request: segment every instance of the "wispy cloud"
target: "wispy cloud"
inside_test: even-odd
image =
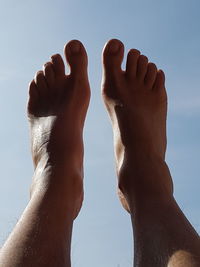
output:
[[[20,74],[18,70],[14,69],[0,69],[0,82],[4,82],[7,81],[12,80],[17,77],[19,77]]]
[[[194,96],[189,95],[186,97],[180,96],[182,97],[175,97],[171,102],[169,105],[170,111],[177,113],[181,113],[194,114],[194,113],[199,114],[200,112],[200,94],[198,95],[192,95]]]
[[[200,92],[197,81],[196,82],[185,79],[184,79],[180,82],[182,83],[177,84],[173,87],[173,91],[169,91],[168,93],[169,95],[168,99],[169,103],[169,111],[182,114],[186,113],[190,115],[200,114]]]

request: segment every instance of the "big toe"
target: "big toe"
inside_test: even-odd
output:
[[[108,41],[105,46],[103,50],[103,68],[104,74],[106,77],[109,76],[113,76],[113,74],[116,78],[119,75],[122,70],[121,69],[121,64],[123,60],[124,52],[124,46],[122,42],[116,39],[111,39],[113,40]]]
[[[87,78],[87,67],[88,63],[87,54],[85,49],[83,45],[80,41],[76,40],[73,40],[66,44],[64,51],[66,58],[68,65],[69,63],[70,71],[70,75],[73,76],[77,76],[77,75],[82,78]]]

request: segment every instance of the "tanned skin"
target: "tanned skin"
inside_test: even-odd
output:
[[[122,205],[131,215],[135,243],[134,260],[134,266],[145,267],[163,267],[167,266],[180,267],[195,267],[200,266],[200,241],[199,237],[178,206],[173,196],[173,182],[167,165],[165,161],[165,156],[167,140],[166,135],[167,99],[167,95],[165,87],[165,77],[163,71],[157,69],[156,65],[148,61],[148,58],[135,49],[131,49],[128,53],[125,72],[121,69],[121,65],[124,54],[124,46],[122,42],[114,39],[109,41],[106,45],[103,52],[103,69],[102,96],[111,119],[113,129],[114,143],[114,147],[118,180],[119,195]]]
[[[29,89],[28,112],[28,117],[30,124],[31,148],[33,161],[35,168],[31,189],[31,198],[21,218],[1,250],[0,259],[0,266],[7,267],[44,267],[42,266],[54,267],[71,266],[70,259],[70,251],[73,222],[80,210],[83,199],[83,140],[82,136],[84,123],[90,97],[90,90],[87,73],[87,56],[84,46],[78,41],[75,40],[68,43],[65,47],[64,51],[67,62],[70,67],[70,74],[66,75],[64,64],[62,57],[58,54],[52,56],[50,61],[45,64],[42,71],[37,72],[35,78],[30,84]]]
[[[120,40],[109,40],[103,51],[103,68],[102,95],[112,123],[114,139],[114,147],[118,180],[119,197],[123,206],[130,214],[132,221],[135,247],[134,256],[134,267],[195,267],[200,266],[200,242],[199,237],[178,206],[173,196],[173,184],[168,167],[165,161],[166,139],[167,94],[165,88],[165,79],[163,71],[157,69],[156,65],[148,62],[148,58],[135,49],[129,51],[127,58],[126,71],[121,70],[121,64],[123,59],[124,47]],[[0,252],[0,266],[7,267],[71,267],[70,257],[73,222],[78,215],[82,205],[83,197],[83,157],[84,153],[83,140],[83,128],[90,97],[90,90],[87,73],[87,55],[84,47],[79,41],[73,40],[66,45],[64,50],[66,59],[70,67],[70,73],[66,75],[62,57],[58,54],[52,56],[50,61],[45,64],[42,71],[38,72],[29,87],[28,114],[30,129],[32,156],[35,170],[31,187],[31,198],[19,221]]]

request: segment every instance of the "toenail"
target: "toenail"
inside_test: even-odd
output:
[[[54,54],[56,55],[52,55],[51,58],[52,60],[57,61],[58,57],[60,57],[60,55],[58,54]]]
[[[72,43],[71,43],[69,47],[71,52],[74,53],[78,53],[80,50],[80,43],[78,42],[74,42]]]
[[[130,49],[129,52],[130,55],[134,55],[135,57],[135,55],[139,56],[140,55],[140,51],[136,49]]]
[[[51,66],[52,63],[51,62],[47,62],[42,66],[47,67]]]
[[[109,48],[109,52],[112,53],[117,53],[118,52],[120,48],[120,44],[117,42],[111,42],[108,48]]]

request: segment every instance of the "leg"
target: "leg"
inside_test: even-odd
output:
[[[52,56],[51,61],[44,65],[44,70],[37,73],[34,81],[31,82],[29,91],[28,112],[28,117],[30,124],[30,130],[32,154],[35,170],[31,187],[31,196],[30,201],[17,225],[1,250],[0,259],[0,265],[6,267],[18,267],[53,266],[57,267],[66,266],[71,266],[70,261],[70,249],[73,221],[78,214],[82,204],[83,196],[83,147],[82,132],[90,96],[90,90],[87,75],[87,57],[86,52],[82,44],[78,41],[71,41],[66,45],[65,50],[66,59],[70,66],[71,71],[69,75],[65,75],[64,63],[60,55],[56,55]]]
[[[134,49],[129,51],[127,59],[126,71],[121,71],[121,65],[123,58],[124,48],[122,43],[117,40],[110,40],[104,49],[103,55],[104,71],[102,87],[102,92],[104,101],[110,116],[113,128],[115,154],[118,179],[119,195],[123,207],[131,214],[135,243],[135,266],[153,267],[170,266],[182,267],[195,266],[200,266],[200,240],[198,235],[192,227],[178,206],[173,196],[173,185],[169,170],[165,161],[166,139],[167,96],[164,84],[164,73],[156,68],[155,64],[149,63],[147,58],[138,51]]]

